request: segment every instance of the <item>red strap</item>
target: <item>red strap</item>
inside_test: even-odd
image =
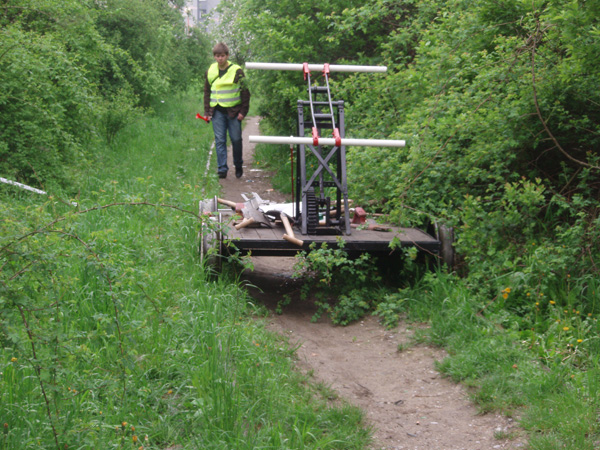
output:
[[[315,127],[313,127],[312,130],[313,144],[314,146],[318,146],[319,145],[318,140],[319,140],[318,129]]]
[[[341,147],[341,138],[340,133],[338,128],[335,128],[333,131],[333,136],[335,140],[335,144],[337,147]]]
[[[304,80],[306,81],[307,77],[310,73],[309,67],[307,62],[303,63]]]

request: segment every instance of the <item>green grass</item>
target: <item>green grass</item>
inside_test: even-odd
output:
[[[61,448],[92,449],[163,449],[177,445],[184,449],[361,449],[370,440],[360,411],[350,406],[330,407],[320,391],[294,370],[293,355],[286,342],[266,331],[257,315],[262,312],[236,283],[225,275],[216,279],[198,262],[198,201],[216,194],[219,185],[213,170],[206,171],[206,163],[213,130],[194,117],[199,104],[183,94],[155,106],[156,114],[125,128],[109,148],[99,151],[92,171],[79,176],[85,182],[70,194],[54,192],[49,198],[2,187],[0,210],[0,406],[0,450]]]
[[[482,412],[499,412],[518,418],[522,427],[529,433],[529,448],[537,450],[563,449],[576,450],[592,450],[600,446],[600,367],[597,348],[600,329],[596,314],[584,315],[561,308],[549,308],[545,314],[538,314],[532,323],[517,314],[510,314],[501,302],[504,292],[509,298],[515,291],[499,290],[497,299],[487,300],[482,293],[468,284],[468,279],[460,279],[441,272],[427,275],[413,287],[402,291],[399,302],[410,321],[429,322],[430,327],[419,332],[416,339],[445,347],[451,355],[438,364],[438,369],[447,376],[470,387],[472,397]],[[570,287],[570,291],[554,292],[555,304],[567,302],[574,289]],[[588,283],[586,290],[594,287]],[[566,315],[572,319],[566,323]]]

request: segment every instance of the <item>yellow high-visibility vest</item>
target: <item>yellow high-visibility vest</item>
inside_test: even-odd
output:
[[[242,68],[238,65],[232,63],[225,74],[219,78],[219,70],[218,65],[215,61],[210,67],[207,74],[208,80],[211,86],[210,102],[210,106],[213,107],[220,105],[224,107],[231,107],[241,104],[240,88],[239,83],[235,83],[234,81],[237,70]]]

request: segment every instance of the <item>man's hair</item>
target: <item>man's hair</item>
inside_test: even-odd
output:
[[[229,49],[225,43],[220,42],[213,47],[213,55],[218,54],[229,54]]]

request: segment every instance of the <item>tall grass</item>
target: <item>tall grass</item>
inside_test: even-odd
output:
[[[197,258],[199,219],[196,215],[198,200],[217,194],[218,184],[213,170],[205,171],[212,134],[209,126],[194,118],[198,105],[189,95],[169,98],[155,106],[156,113],[131,125],[117,136],[109,148],[100,151],[93,171],[81,175],[82,186],[70,193],[55,193],[46,199],[4,188],[0,208],[0,398],[0,449],[140,449],[164,449],[178,445],[185,449],[252,449],[263,448],[362,449],[369,438],[358,409],[348,407],[331,408],[292,367],[293,355],[284,341],[266,331],[253,316],[257,309],[240,286],[226,278],[212,279]]]

